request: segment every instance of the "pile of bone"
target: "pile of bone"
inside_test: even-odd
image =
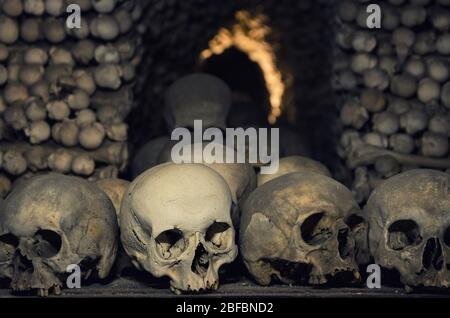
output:
[[[237,224],[231,218],[234,209],[232,183],[246,178],[238,172],[234,181],[226,176],[238,171],[226,164],[213,168],[203,164],[161,164],[143,172],[130,184],[118,179],[101,180],[97,185],[77,177],[53,173],[36,176],[14,188],[5,201],[0,199],[0,286],[4,283],[18,295],[36,293],[41,296],[64,293],[66,287],[72,288],[68,273],[78,267],[84,285],[90,276],[92,283],[112,277],[121,258],[129,257],[129,264],[156,277],[170,278],[170,288],[175,294],[217,291],[222,276],[226,276],[226,270],[219,270],[223,265],[233,262],[239,253],[248,272],[259,285],[267,286],[273,283],[309,285],[329,288],[333,286],[365,286],[360,273],[373,257],[375,263],[387,269],[396,270],[406,290],[420,290],[424,287],[448,288],[450,284],[449,225],[450,198],[448,194],[450,175],[437,170],[421,169],[407,171],[390,178],[372,193],[364,212],[360,208],[351,191],[328,175],[317,161],[296,157],[283,160],[279,174],[259,184],[245,200]],[[387,287],[398,283],[397,279],[382,280]],[[119,241],[124,249],[118,251]]]
[[[130,124],[134,128],[131,137],[133,144],[141,144],[151,137],[161,134],[164,130],[161,119],[158,115],[161,111],[160,107],[164,100],[164,94],[167,88],[178,78],[190,72],[197,70],[200,55],[203,49],[208,48],[208,43],[215,35],[220,28],[228,24],[233,17],[233,12],[243,5],[238,1],[206,1],[202,0],[174,1],[142,0],[150,5],[145,12],[145,21],[147,25],[147,32],[143,35],[145,43],[152,43],[145,48],[146,54],[142,61],[142,69],[146,69],[145,76],[138,76],[137,91],[142,93],[142,102],[146,107],[138,108],[130,117]]]
[[[340,143],[339,155],[346,160],[347,168],[353,172],[353,189],[357,194],[359,203],[366,201],[372,189],[378,185],[381,181],[402,171],[417,167],[430,168],[445,170],[450,168],[449,150],[450,124],[450,0],[389,0],[378,2],[381,8],[381,29],[371,29],[367,28],[367,2],[354,0],[339,1],[336,35],[337,48],[335,58],[333,83],[340,96],[340,121],[344,130]]]
[[[422,169],[410,170],[390,178],[372,193],[364,212],[351,191],[333,178],[327,168],[319,162],[300,156],[283,157],[278,161],[279,169],[272,174],[257,173],[250,163],[223,163],[215,161],[218,154],[228,152],[225,145],[215,141],[199,147],[205,155],[198,163],[175,164],[172,159],[173,148],[169,138],[163,136],[146,144],[138,153],[138,166],[133,169],[135,176],[132,182],[111,178],[92,183],[81,178],[54,173],[39,175],[17,185],[5,200],[0,200],[0,284],[5,283],[16,293],[36,292],[42,296],[64,293],[70,268],[80,268],[81,279],[93,278],[91,282],[121,274],[127,266],[149,273],[155,277],[168,277],[173,293],[194,293],[218,290],[221,276],[227,272],[220,267],[234,261],[239,253],[249,275],[259,284],[265,286],[273,283],[330,286],[357,285],[363,283],[360,271],[374,258],[375,263],[389,269],[397,269],[405,288],[450,286],[450,255],[444,245],[450,246],[450,198],[448,194],[450,175],[438,170]],[[208,125],[222,127],[230,105],[231,91],[221,80],[210,75],[198,73],[181,78],[170,87],[166,95],[165,115],[168,126],[188,129],[197,116]],[[190,163],[198,144],[185,143]],[[210,105],[207,111],[200,105]]]
[[[139,0],[70,0],[0,0],[0,159],[2,171],[0,178],[0,194],[3,195],[9,191],[12,181],[20,177],[27,177],[38,172],[48,170],[98,179],[117,175],[127,161],[127,125],[124,120],[133,105],[132,88],[142,53],[139,48],[142,30],[139,20],[143,12],[143,3]],[[66,23],[72,14],[66,10],[70,4],[77,4],[81,10],[81,28],[69,28]]]

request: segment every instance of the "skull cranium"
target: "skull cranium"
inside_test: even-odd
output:
[[[53,287],[54,292],[58,294],[63,284],[61,279],[65,274],[69,265],[79,265],[85,279],[96,269],[100,278],[105,278],[108,274],[116,256],[118,231],[116,215],[112,203],[103,192],[92,184],[80,178],[61,175],[52,173],[35,177],[22,183],[16,187],[6,199],[4,208],[0,213],[0,257],[6,258],[0,264],[0,272],[11,278],[11,288],[16,291],[37,290],[39,295],[46,296]]]
[[[299,282],[309,278],[309,284],[324,284],[330,276],[334,276],[339,273],[352,273],[359,278],[357,258],[363,256],[358,254],[358,246],[363,246],[366,235],[364,221],[361,216],[361,212],[350,191],[338,182],[324,175],[312,172],[304,171],[284,175],[268,182],[257,188],[249,197],[244,206],[240,229],[240,249],[246,266],[257,282],[263,285],[269,285],[273,275],[285,283]]]
[[[369,223],[369,247],[377,263],[388,269],[395,269],[399,272],[401,280],[406,286],[414,286],[449,287],[450,283],[450,181],[450,175],[436,170],[418,169],[408,171],[395,176],[385,181],[372,192],[366,207]]]
[[[233,149],[214,141],[209,143],[195,143],[188,145],[186,149],[190,149],[190,158],[189,162],[194,162],[195,158],[200,156],[194,152],[201,151],[201,161],[196,163],[202,164],[212,169],[222,176],[227,183],[230,189],[233,203],[232,217],[233,223],[236,228],[239,226],[240,214],[240,209],[248,196],[256,187],[256,174],[252,166],[246,163],[227,163],[227,157],[229,156],[233,158],[237,157],[237,152]],[[165,148],[161,151],[158,160],[161,163],[172,162],[171,154],[174,143],[168,143]],[[223,156],[217,163],[218,158],[205,150],[206,147],[217,149],[221,149]],[[196,148],[198,144],[200,147]]]
[[[178,165],[169,163],[157,166],[145,172],[132,182],[123,201],[120,217],[121,238],[124,248],[136,266],[145,270],[157,277],[168,276],[171,280],[171,288],[176,294],[184,291],[195,292],[216,289],[219,281],[218,270],[224,264],[232,262],[237,255],[237,247],[234,239],[235,233],[230,214],[232,206],[231,193],[224,179],[212,169],[200,164],[184,164]]]

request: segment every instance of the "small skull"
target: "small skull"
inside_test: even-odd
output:
[[[338,274],[353,274],[359,280],[357,258],[363,258],[364,239],[367,233],[360,209],[349,190],[336,181],[324,175],[307,171],[302,171],[285,175],[270,181],[257,188],[249,197],[244,206],[240,229],[240,249],[246,266],[257,282],[263,285],[270,285],[273,275],[286,284],[301,282],[305,280],[314,285],[325,284],[329,278]]]
[[[11,279],[11,288],[15,291],[23,291],[36,290],[40,296],[47,296],[51,288],[57,295],[63,285],[62,279],[65,275],[68,266],[74,264],[79,265],[85,279],[96,269],[100,278],[105,278],[108,274],[116,256],[118,232],[117,221],[113,205],[106,195],[92,184],[80,178],[50,173],[35,177],[18,185],[7,198],[3,209],[0,213],[0,273]]]
[[[396,269],[399,273],[403,284],[411,286],[450,287],[450,175],[436,170],[417,169],[405,172],[388,179],[375,189],[370,197],[366,208],[369,221],[369,244],[370,250],[378,264],[389,269]]]
[[[170,86],[166,93],[165,100],[165,110],[164,117],[169,129],[172,130],[178,127],[193,128],[194,120],[202,120],[203,127],[207,128],[209,127],[226,128],[226,121],[231,104],[231,92],[227,85],[220,79],[212,75],[201,73],[196,73],[185,76],[178,80]]]
[[[120,216],[121,238],[123,246],[136,267],[144,269],[157,277],[168,276],[171,280],[171,290],[176,293],[205,291],[218,288],[219,279],[218,274],[219,268],[224,264],[232,262],[237,257],[237,247],[234,239],[235,233],[230,214],[232,206],[231,193],[224,179],[212,169],[200,164],[183,164],[179,165],[168,163],[149,169],[132,182],[123,201]]]

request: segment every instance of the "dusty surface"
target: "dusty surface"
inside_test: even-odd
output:
[[[275,285],[268,287],[264,287],[258,286],[251,282],[245,280],[241,282],[232,282],[223,284],[216,293],[201,295],[200,297],[217,297],[223,298],[244,297],[253,297],[257,298],[270,297],[303,297],[312,298],[347,297],[401,297],[450,297],[450,293],[437,292],[406,293],[403,289],[399,288],[365,289],[367,288],[317,288],[297,286]],[[107,284],[94,284],[85,288],[69,290],[63,290],[63,294],[58,297],[199,297],[187,295],[181,296],[176,296],[161,284],[147,283],[130,278],[121,278]],[[0,297],[13,297],[7,289],[0,289]]]

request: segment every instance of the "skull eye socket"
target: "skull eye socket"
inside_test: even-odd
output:
[[[14,247],[17,247],[19,244],[19,239],[14,235],[10,233],[0,236],[0,243]]]
[[[35,240],[33,244],[35,253],[40,257],[47,258],[53,257],[58,254],[62,246],[62,241],[60,235],[53,231],[43,229],[45,230],[38,230],[34,237]]]
[[[231,241],[231,237],[232,233],[230,225],[222,222],[214,222],[207,230],[205,236],[205,240],[210,243],[211,243],[214,248],[222,250],[228,248],[229,242]]]
[[[388,229],[388,244],[390,248],[397,251],[405,248],[409,246],[414,246],[420,244],[422,240],[420,233],[418,224],[412,220],[398,220],[391,224]]]
[[[163,232],[157,236],[156,240],[155,238],[158,254],[164,259],[171,259],[180,256],[186,247],[185,242],[183,235],[181,231],[177,229],[172,229]]]
[[[312,245],[317,245],[321,244],[330,239],[333,235],[332,228],[332,224],[328,218],[326,217],[325,212],[319,212],[311,215],[305,219],[300,228],[302,238],[307,244]]]
[[[353,247],[349,242],[349,230],[348,228],[344,228],[339,230],[337,240],[338,238],[338,248],[339,254],[342,259],[349,257],[351,253],[351,251]]]

